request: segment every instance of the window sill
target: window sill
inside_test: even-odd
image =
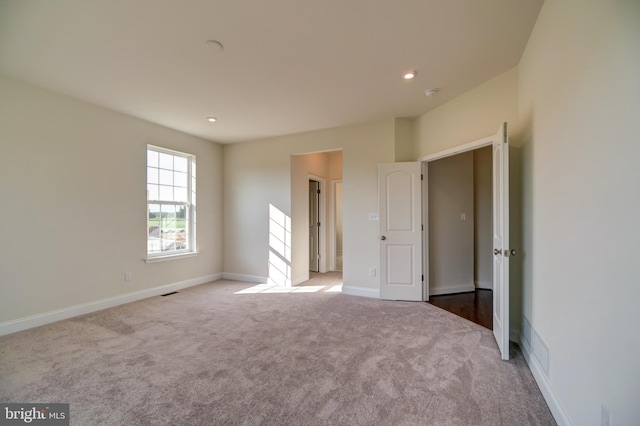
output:
[[[189,252],[185,253],[166,255],[162,256],[148,257],[143,259],[147,264],[180,259],[198,256],[199,252]]]

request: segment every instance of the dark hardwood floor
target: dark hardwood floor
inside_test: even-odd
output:
[[[493,297],[492,290],[478,289],[473,292],[446,295],[430,296],[429,303],[476,323],[487,328],[492,329],[493,316],[492,307]]]

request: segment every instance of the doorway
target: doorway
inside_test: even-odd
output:
[[[309,185],[309,271],[314,272],[319,272],[320,246],[320,196],[321,192],[320,185],[320,181],[309,179],[308,183]]]
[[[428,172],[428,201],[429,211],[425,220],[429,235],[429,303],[477,323],[492,330],[493,305],[492,283],[493,279],[492,244],[492,147],[486,146],[477,149],[439,159],[429,163]]]
[[[335,244],[334,233],[336,219],[342,222],[342,216],[336,217],[334,203],[334,182],[342,180],[342,150],[337,150],[330,151],[291,155],[291,219],[292,225],[291,240],[292,244],[291,281],[293,286],[298,285],[308,280],[314,274],[323,274],[335,269]],[[321,194],[316,194],[319,188]]]

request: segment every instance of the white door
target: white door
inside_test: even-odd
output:
[[[310,243],[309,252],[309,270],[315,272],[319,272],[319,229],[320,225],[319,218],[319,204],[320,186],[319,181],[309,180],[309,245]]]
[[[507,123],[503,123],[493,141],[493,246],[494,250],[493,263],[493,333],[501,352],[502,360],[509,360],[509,257],[511,253],[509,247],[509,149],[507,127]]]
[[[422,301],[422,247],[421,234],[422,230],[421,209],[421,166],[418,161],[408,163],[389,163],[379,164],[378,174],[379,192],[379,232],[380,295],[381,299],[394,300]]]

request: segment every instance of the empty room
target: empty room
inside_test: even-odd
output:
[[[0,420],[1,424],[54,424],[429,425],[637,425],[640,421],[640,334],[634,326],[640,291],[637,279],[640,195],[640,119],[640,2],[625,0],[352,1],[150,0],[0,0]],[[491,310],[486,328],[429,303],[446,293],[486,292]],[[463,204],[454,199],[453,180],[474,180],[474,152],[483,152],[483,202],[469,183]],[[452,165],[437,182],[433,177],[443,163]],[[465,248],[452,243],[464,232]]]

